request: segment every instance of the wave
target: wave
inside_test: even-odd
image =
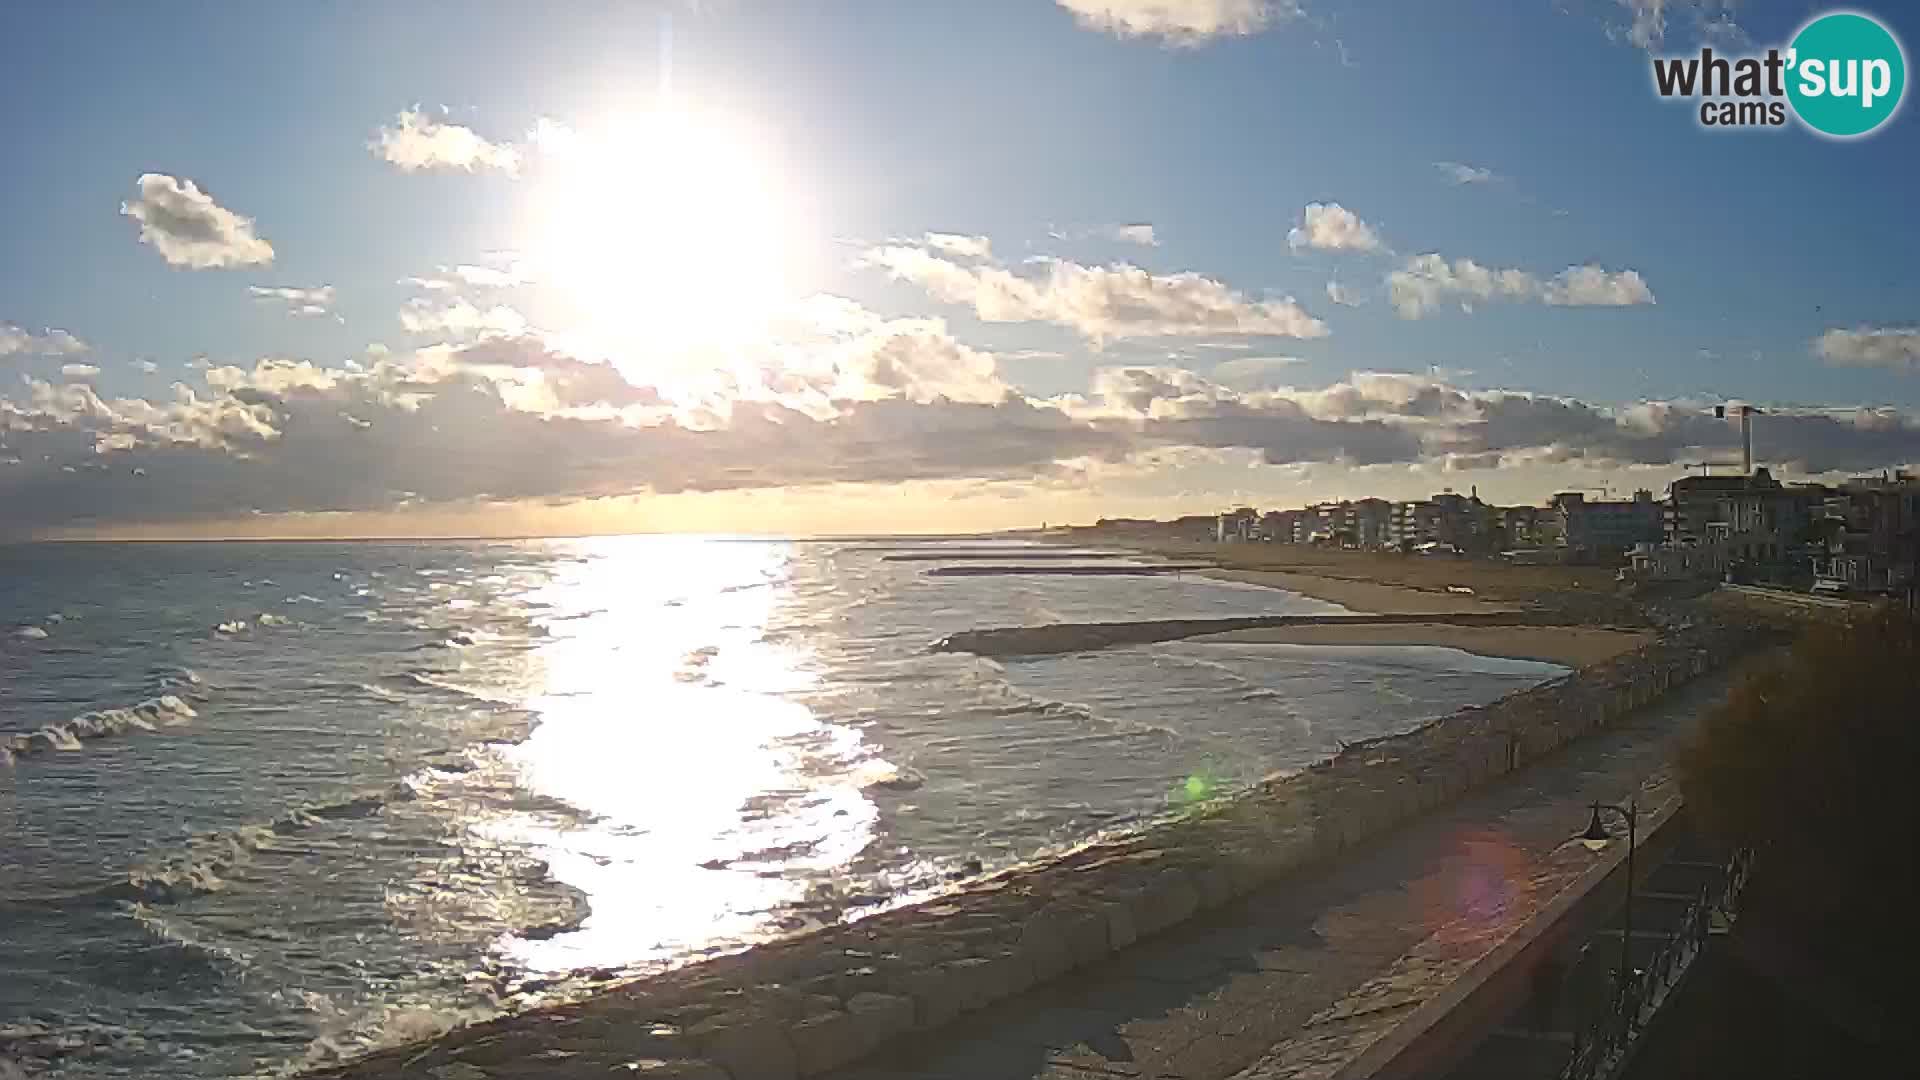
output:
[[[200,836],[189,841],[185,852],[167,859],[131,869],[124,880],[97,891],[98,898],[140,904],[170,904],[222,891],[227,887],[227,875],[279,840],[332,822],[378,816],[389,804],[414,800],[415,790],[403,782],[385,788],[354,793],[337,799],[300,804],[268,822]]]
[[[17,758],[55,751],[79,751],[86,742],[138,732],[152,732],[186,723],[199,715],[180,694],[166,693],[131,706],[83,713],[63,722],[48,724],[30,733],[0,737],[0,765],[11,765]]]
[[[392,691],[413,692],[425,691],[437,695],[446,695],[483,702],[499,706],[517,706],[520,702],[508,697],[443,681],[441,676],[448,673],[423,669],[418,669],[380,676],[376,684],[384,689],[374,691],[377,696],[391,697]]]

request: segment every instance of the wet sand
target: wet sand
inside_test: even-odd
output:
[[[1444,646],[1488,656],[1542,661],[1578,668],[1601,662],[1655,640],[1651,633],[1577,626],[1467,626],[1438,623],[1409,623],[1405,624],[1315,625],[1258,628],[1197,636],[1186,640],[1198,643],[1411,646]]]

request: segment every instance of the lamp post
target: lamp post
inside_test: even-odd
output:
[[[1596,802],[1592,806],[1592,815],[1587,829],[1579,839],[1591,850],[1597,852],[1603,849],[1612,839],[1602,822],[1601,814],[1603,810],[1618,814],[1625,820],[1628,831],[1628,847],[1626,859],[1627,876],[1620,964],[1617,975],[1619,987],[1623,993],[1631,980],[1632,905],[1634,885],[1634,857],[1637,840],[1637,802],[1631,800],[1626,807]]]

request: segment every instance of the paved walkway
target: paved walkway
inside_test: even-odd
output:
[[[1417,823],[1094,965],[930,1034],[918,1047],[886,1053],[836,1074],[836,1080],[1100,1080],[1110,1077],[1269,1080],[1330,1076],[1492,949],[1599,858],[1571,839],[1585,828],[1592,800],[1623,801],[1638,788],[1643,811],[1678,798],[1668,763],[1695,715],[1723,693],[1730,675],[1706,675],[1650,707]]]

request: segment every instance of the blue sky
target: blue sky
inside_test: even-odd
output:
[[[1620,463],[1617,439],[1488,445],[1420,428],[1421,454],[1377,456],[1316,434],[1232,440],[1209,428],[1198,463],[1173,432],[1117,442],[1109,429],[1157,418],[1094,413],[1103,371],[1176,368],[1201,381],[1163,377],[1160,419],[1197,420],[1196,401],[1287,389],[1295,398],[1232,401],[1233,408],[1306,410],[1313,422],[1380,422],[1298,396],[1350,384],[1354,373],[1405,373],[1445,387],[1470,412],[1497,390],[1572,400],[1615,418],[1639,401],[1889,408],[1897,426],[1920,404],[1920,354],[1908,334],[1920,302],[1911,189],[1920,161],[1912,107],[1864,140],[1833,142],[1800,128],[1716,133],[1651,90],[1649,54],[1779,45],[1821,5],[1581,0],[1404,4],[1372,0],[971,0],[967,2],[629,2],[600,4],[14,5],[0,19],[11,53],[0,115],[11,149],[0,182],[0,325],[25,344],[0,357],[0,394],[17,402],[0,497],[58,494],[42,529],[135,520],[623,499],[777,488],[802,495],[875,482],[939,502],[954,484],[987,484],[1023,518],[1057,504],[1066,518],[1106,504],[1169,509],[1223,497],[1307,498],[1362,484],[1352,466],[1408,466],[1380,484],[1419,487],[1456,444],[1453,472],[1568,464],[1603,473]],[[868,321],[833,340],[896,338],[904,320],[943,320],[937,340],[915,337],[921,384],[875,378],[824,395],[933,407],[954,347],[990,357],[990,389],[1100,433],[1020,458],[934,460],[911,472],[867,469],[841,451],[758,484],[655,475],[656,446],[637,447],[630,481],[562,469],[515,486],[402,483],[265,503],[243,483],[227,499],[128,499],[123,483],[80,494],[66,465],[151,456],[200,486],[238,461],[298,453],[279,405],[223,435],[193,435],[206,416],[157,419],[138,407],[241,392],[240,408],[260,404],[264,356],[335,370],[511,342],[609,368],[674,406],[589,420],[710,432],[715,401],[670,384],[708,360],[653,358],[665,346],[642,327],[583,337],[574,322],[611,325],[625,287],[577,287],[584,273],[635,266],[636,312],[700,310],[703,322],[754,322],[764,311],[728,305],[735,272],[777,262],[781,302],[824,294],[854,302]],[[654,107],[666,56],[675,106],[723,125],[777,214],[780,244],[764,248],[711,205],[663,248],[658,223],[629,227],[622,177],[566,188],[536,127],[582,131]],[[245,219],[273,257],[197,268],[172,261],[127,212],[149,173],[190,185],[206,205]],[[1252,306],[1291,299],[1320,335],[1244,332],[1253,323],[1134,324],[1108,270],[1138,266],[1149,293],[1186,304],[1194,275]],[[462,128],[520,161],[514,173],[474,162],[403,167],[368,145],[416,105],[423,124]],[[1457,283],[1461,260],[1528,278],[1492,300],[1441,289],[1411,313],[1392,280],[1431,252]],[[581,199],[632,251],[571,248],[528,270],[558,203]],[[984,268],[1027,282],[1062,273],[1117,307],[1099,315],[1060,289],[995,312],[982,307]],[[1836,456],[1805,452],[1809,473],[1897,465],[1920,458],[1920,439],[1876,438]],[[1358,218],[1370,250],[1288,243],[1312,203]],[[409,331],[403,309],[438,310],[456,294],[515,320]],[[403,284],[463,265],[509,268],[522,283],[478,292]],[[1593,266],[1595,296],[1551,303],[1557,274]],[[929,232],[987,239],[989,262],[928,244]],[[1668,461],[1636,445],[1634,464],[1671,471],[1696,448],[1677,436]],[[594,165],[651,176],[655,144]],[[1867,5],[1900,35],[1917,32],[1901,5]],[[848,412],[815,402],[808,416],[846,428]],[[621,404],[604,398],[544,404],[545,411]],[[1851,336],[1822,356],[1814,343],[1835,329]],[[303,289],[298,303],[248,288]],[[290,460],[276,486],[305,482]]]

